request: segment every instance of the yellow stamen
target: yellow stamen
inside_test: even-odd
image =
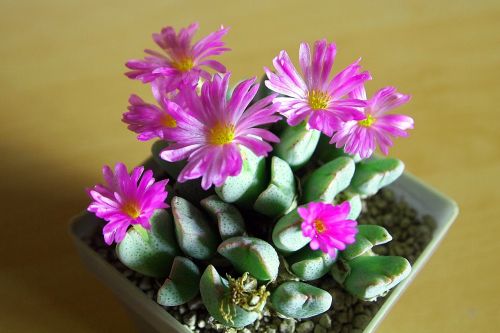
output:
[[[358,124],[361,126],[365,127],[369,127],[377,120],[370,114],[368,114],[365,119],[358,121]]]
[[[179,59],[179,61],[174,62],[173,65],[175,68],[182,72],[186,72],[192,69],[194,65],[194,63],[192,59],[188,57],[184,57],[186,58]]]
[[[209,131],[209,143],[216,145],[223,145],[232,142],[234,138],[235,134],[235,129],[234,125],[230,124],[218,123]]]
[[[311,108],[315,110],[317,110],[326,109],[330,100],[330,96],[326,93],[321,91],[312,90],[308,95],[308,103]]]
[[[127,202],[122,208],[123,212],[124,212],[129,216],[134,219],[138,218],[140,216],[141,212],[138,206],[135,202]]]
[[[177,125],[176,120],[171,116],[165,113],[162,117],[161,122],[165,127],[170,128],[175,128]]]
[[[314,226],[318,233],[323,233],[327,229],[323,221],[318,219],[313,222]]]

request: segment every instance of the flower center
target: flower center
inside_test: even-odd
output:
[[[327,93],[320,91],[313,90],[309,92],[308,97],[308,101],[309,105],[312,109],[317,110],[326,109],[330,100],[330,96]]]
[[[192,69],[194,65],[194,63],[192,59],[188,57],[184,57],[186,58],[182,58],[172,64],[178,70],[182,72],[186,72]]]
[[[358,121],[358,124],[361,126],[365,127],[369,127],[377,120],[370,114],[368,114],[365,119]]]
[[[134,219],[138,218],[140,216],[141,212],[138,206],[135,202],[128,202],[122,207],[122,211],[129,216]]]
[[[176,121],[173,117],[168,114],[164,113],[161,119],[161,121],[162,125],[168,128],[174,128],[177,126],[177,122]]]
[[[327,229],[323,221],[319,219],[318,219],[313,222],[314,226],[318,233],[323,233]]]
[[[217,145],[223,145],[232,142],[235,136],[235,128],[233,124],[229,124],[217,123],[214,127],[210,129],[208,141],[212,144]]]

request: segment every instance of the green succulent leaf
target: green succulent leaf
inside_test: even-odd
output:
[[[151,230],[146,230],[139,226],[129,229],[124,239],[116,247],[117,258],[126,266],[135,271],[148,276],[160,278],[167,276],[170,270],[174,257],[180,253],[180,251],[173,233],[174,228],[172,219],[167,211],[163,210],[156,210],[150,220],[151,226]]]
[[[201,206],[214,218],[216,219],[220,235],[223,240],[233,237],[243,235],[245,232],[245,226],[243,218],[238,209],[234,206],[223,201],[217,195],[212,195],[200,201]]]
[[[251,207],[260,193],[265,189],[266,181],[265,158],[256,156],[254,153],[244,146],[240,146],[243,161],[241,173],[236,176],[228,177],[225,183],[221,186],[216,188],[215,191],[222,200],[228,203],[235,203],[244,207]]]
[[[226,326],[230,327],[241,328],[250,324],[259,318],[259,313],[252,311],[246,311],[239,306],[232,303],[230,299],[228,281],[220,276],[214,266],[209,265],[204,272],[200,281],[200,291],[202,300],[207,310],[217,321]],[[227,314],[231,316],[228,318]]]
[[[351,183],[350,189],[354,192],[366,196],[375,195],[380,189],[390,184],[399,178],[402,174],[404,170],[404,163],[398,159],[392,158],[385,158],[375,159],[376,158],[364,161],[357,164],[355,173]]]
[[[358,225],[358,232],[356,235],[356,242],[348,246],[345,250],[341,252],[342,257],[346,260],[351,260],[366,253],[371,250],[374,246],[386,243],[392,240],[392,238],[388,231],[384,228],[380,226],[376,225]]]
[[[329,202],[333,202],[336,195],[348,187],[355,171],[355,163],[350,157],[340,157],[325,164],[314,171],[312,173],[305,182],[303,193],[303,202],[306,203],[316,201]]]
[[[288,163],[278,157],[274,156],[271,162],[271,180],[268,186],[258,197],[255,202],[254,207],[255,210],[267,216],[274,217],[283,214],[290,208],[296,196],[296,187],[294,175]]]
[[[363,300],[372,301],[381,296],[385,296],[389,291],[407,277],[411,271],[411,265],[405,258],[394,256],[370,256],[366,255],[357,257],[352,260],[341,263],[339,261],[332,269],[332,275],[338,282],[342,284],[347,291],[353,295]]]
[[[175,223],[175,231],[177,238],[179,244],[184,253],[194,258],[202,260],[210,259],[215,254],[219,238],[215,231],[212,228],[201,211],[188,201],[180,197],[173,197],[171,203],[172,211]]]
[[[287,162],[293,170],[297,170],[308,162],[313,154],[317,145],[321,133],[316,130],[308,129],[306,122],[304,122],[296,126],[287,126],[280,135],[280,143],[275,144],[274,151],[275,155]]]
[[[291,271],[302,280],[306,281],[319,279],[328,273],[335,262],[336,258],[329,255],[319,250],[312,250],[308,245],[288,257],[286,259],[290,266]]]
[[[194,298],[198,293],[201,274],[196,264],[187,258],[178,256],[174,258],[174,259],[169,276],[158,291],[157,296],[157,302],[164,306],[177,306],[188,302]]]
[[[299,319],[312,317],[320,314],[328,310],[332,303],[332,296],[326,291],[303,282],[290,281],[282,284],[272,292],[271,299],[272,307],[278,312],[285,316]]]
[[[178,176],[183,167],[187,164],[185,161],[174,162],[170,162],[163,160],[160,156],[160,152],[168,146],[167,142],[162,140],[158,140],[153,144],[151,148],[152,156],[154,160],[160,168],[166,172],[172,179],[177,179]]]
[[[284,253],[294,252],[302,248],[310,242],[310,238],[305,237],[302,233],[301,225],[303,221],[296,209],[295,209],[279,219],[274,228],[272,234],[272,239],[275,246],[277,248]]]
[[[278,274],[279,268],[279,258],[275,249],[268,243],[258,238],[242,236],[244,237],[234,237],[226,240],[219,245],[218,252],[223,256],[228,259],[237,271],[241,273],[247,272],[257,279],[262,281],[275,280]]]

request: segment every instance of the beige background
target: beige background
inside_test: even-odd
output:
[[[0,200],[0,332],[133,332],[125,313],[109,292],[82,268],[65,231],[69,218],[89,204],[83,188],[101,180],[101,165],[123,161],[129,165],[138,164],[148,153],[150,144],[138,142],[119,120],[132,91],[148,98],[148,91],[140,83],[128,80],[123,76],[125,59],[142,56],[142,48],[154,46],[149,35],[165,25],[180,27],[199,20],[202,36],[222,23],[233,28],[226,42],[234,50],[222,57],[236,80],[262,73],[262,66],[268,66],[279,50],[286,49],[296,60],[299,42],[325,37],[338,43],[337,71],[360,55],[375,79],[367,86],[370,92],[389,84],[413,95],[413,100],[403,111],[415,117],[416,127],[409,139],[398,140],[391,154],[406,161],[407,169],[457,200],[461,209],[459,218],[440,248],[380,328],[380,332],[495,332],[500,326],[499,244],[500,224],[500,199],[498,175],[500,168],[500,110],[498,106],[500,63],[500,6],[498,1],[278,1],[199,1],[137,1],[128,4],[123,1],[3,1],[0,5],[0,67],[0,173],[1,177]]]

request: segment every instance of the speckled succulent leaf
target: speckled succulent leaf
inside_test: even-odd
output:
[[[152,145],[151,150],[153,159],[162,170],[165,171],[172,180],[175,180],[186,163],[185,161],[174,162],[170,162],[163,160],[160,156],[160,152],[168,145],[167,141],[159,140]]]
[[[304,247],[286,258],[286,259],[290,266],[291,271],[302,280],[306,281],[319,279],[329,272],[335,261],[335,259],[320,250],[313,250],[309,247]]]
[[[310,242],[310,238],[304,236],[301,227],[303,220],[298,214],[296,208],[294,210],[280,218],[274,227],[272,234],[272,239],[275,247],[285,254],[299,250]]]
[[[251,311],[252,312],[247,311],[236,305],[230,303],[227,296],[228,296],[229,290],[228,281],[220,276],[214,266],[210,265],[205,270],[200,281],[200,291],[202,300],[207,310],[217,321],[226,326],[232,327],[241,328],[254,322],[259,317],[259,313]],[[226,320],[226,316],[221,310],[231,313],[231,321]]]
[[[400,177],[404,170],[404,163],[398,159],[392,158],[375,158],[361,162],[356,165],[356,170],[351,183],[350,189],[354,192],[367,196],[376,194],[378,190],[390,184]]]
[[[232,237],[244,235],[245,231],[245,224],[242,215],[236,207],[223,201],[216,195],[212,195],[200,201],[201,206],[216,220],[220,236],[224,240]]]
[[[280,135],[280,142],[274,145],[274,154],[288,163],[293,170],[297,170],[309,161],[315,150],[320,136],[320,132],[316,130],[308,129],[305,122],[293,127],[287,125]]]
[[[321,162],[326,163],[330,161],[339,157],[349,157],[353,159],[356,163],[362,160],[359,155],[350,155],[344,152],[344,150],[340,148],[336,148],[334,144],[330,144],[329,142],[331,138],[323,134],[321,134],[314,156],[316,160]]]
[[[271,297],[272,306],[276,311],[285,316],[299,319],[311,317],[322,313],[328,310],[332,303],[332,296],[326,291],[303,282],[290,281],[282,284],[272,292]]]
[[[351,294],[363,300],[372,301],[378,297],[386,295],[389,291],[408,276],[411,271],[411,265],[405,258],[396,256],[378,256],[360,256],[348,261],[333,266],[332,271],[332,276]],[[343,281],[339,281],[337,277],[343,277]]]
[[[258,196],[253,206],[256,211],[268,216],[273,217],[278,216],[286,212],[292,205],[296,196],[296,187],[294,175],[289,165],[284,161],[278,157],[274,156],[271,161],[271,178],[270,183],[266,189]]]
[[[345,250],[341,252],[342,257],[346,260],[351,260],[366,253],[372,249],[372,247],[378,245],[386,243],[392,240],[392,238],[388,231],[384,228],[380,226],[374,225],[358,225],[358,232],[356,236],[356,242],[348,246]]]
[[[302,201],[305,203],[317,201],[332,203],[336,195],[348,187],[355,172],[355,163],[350,157],[338,157],[315,170],[306,180],[303,189],[303,196]]]
[[[276,250],[267,242],[258,238],[242,236],[244,237],[234,237],[226,240],[220,244],[217,250],[221,255],[228,259],[236,270],[241,273],[247,272],[258,280],[264,281],[275,280],[278,274],[279,268],[279,259]]]
[[[180,250],[174,235],[174,228],[172,219],[167,211],[163,210],[156,210],[150,220],[152,229],[148,231],[143,229],[147,235],[145,238],[135,227],[129,229],[124,239],[116,247],[116,252],[119,260],[126,266],[135,271],[148,276],[161,278],[168,275],[175,256],[179,254]]]
[[[218,196],[224,201],[230,203],[234,203],[246,207],[251,207],[257,197],[265,188],[266,184],[265,180],[266,176],[265,163],[265,158],[257,156],[248,149],[246,147],[240,146],[243,160],[242,170],[238,176],[228,177],[224,185],[215,189]]]
[[[179,245],[185,254],[194,258],[202,260],[209,259],[216,253],[216,249],[219,242],[219,237],[210,225],[203,213],[196,207],[185,199],[176,196],[172,198],[171,204],[175,225],[175,231]]]
[[[199,283],[201,274],[196,264],[187,258],[178,256],[174,258],[174,259],[169,276],[158,291],[157,296],[157,302],[164,306],[177,306],[188,302],[194,298],[199,292]]]

